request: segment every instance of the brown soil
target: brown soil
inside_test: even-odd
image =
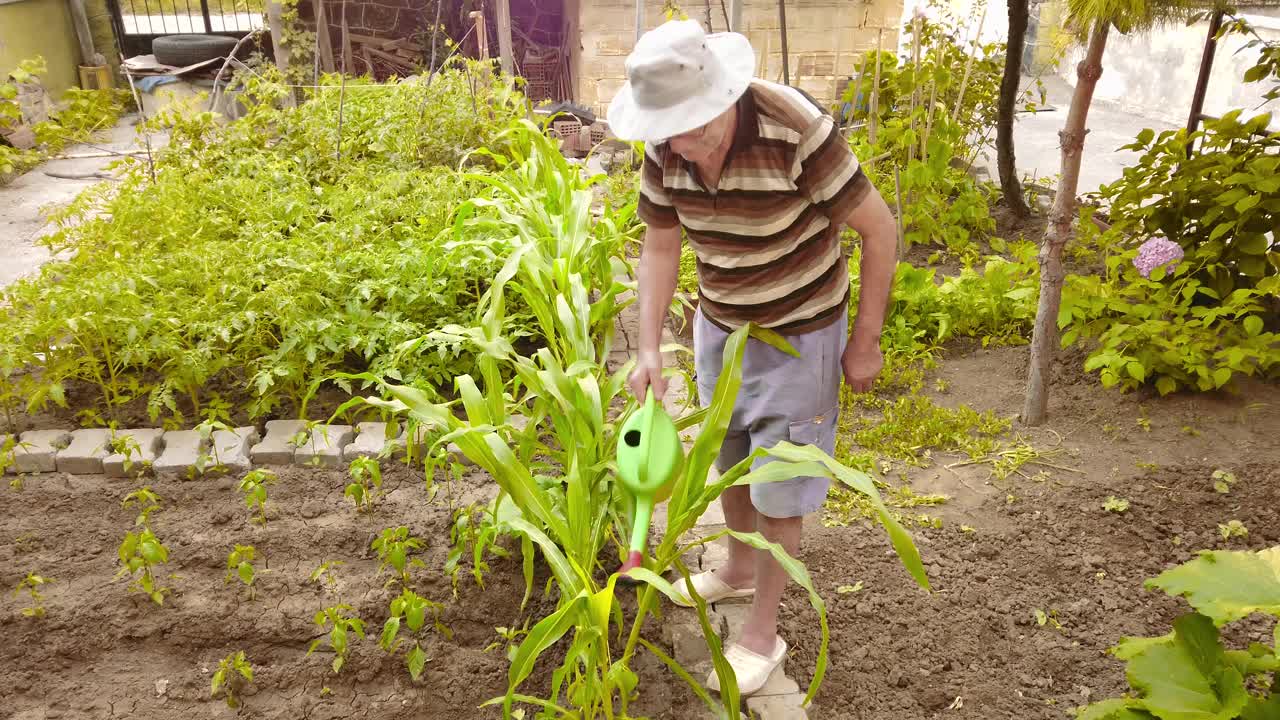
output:
[[[336,471],[287,468],[269,489],[269,521],[265,527],[252,523],[231,479],[151,482],[163,503],[150,525],[171,552],[165,584],[175,589],[162,608],[126,590],[127,580],[114,581],[117,547],[137,513],[121,507],[121,498],[137,486],[131,481],[57,474],[27,478],[21,492],[4,490],[21,513],[6,513],[0,524],[0,584],[12,589],[29,570],[57,580],[45,592],[46,618],[34,620],[19,616],[27,597],[7,597],[0,628],[8,640],[0,652],[0,705],[11,718],[148,718],[233,717],[236,713],[211,697],[208,686],[221,658],[244,649],[256,673],[246,692],[244,715],[263,718],[493,718],[501,713],[478,705],[505,692],[507,668],[503,645],[486,652],[498,626],[517,626],[523,588],[518,551],[511,560],[493,559],[483,590],[475,585],[464,562],[455,600],[442,567],[449,547],[450,506],[487,501],[494,486],[478,472],[451,488],[442,488],[435,504],[425,502],[423,473],[396,465],[385,472],[386,497],[373,513],[356,515],[342,492],[346,476]],[[382,529],[402,524],[425,541],[424,567],[412,570],[412,588],[422,596],[446,604],[442,619],[454,636],[426,635],[424,645],[430,659],[422,682],[412,683],[402,657],[391,657],[376,645],[393,594],[369,545]],[[318,609],[347,602],[366,623],[367,641],[354,643],[350,662],[340,675],[331,674],[328,644],[307,658],[309,643],[324,633],[312,621]],[[225,583],[226,556],[236,543],[254,545],[258,552],[257,600],[249,600],[242,585]],[[554,600],[540,596],[547,577],[540,566],[528,612],[536,621],[554,609]],[[324,560],[342,560],[331,590],[306,582],[310,572]],[[633,667],[648,686],[660,687],[664,673],[652,658],[641,658]],[[544,690],[552,668],[542,663],[528,685],[529,692]]]
[[[1048,426],[1024,433],[1038,448],[1058,447],[1062,452],[1048,461],[1068,470],[1023,468],[1029,477],[991,478],[988,466],[941,467],[964,458],[939,458],[935,467],[906,473],[916,492],[944,492],[954,500],[928,511],[945,519],[944,528],[913,530],[934,587],[931,595],[915,587],[878,530],[869,526],[827,527],[810,521],[803,556],[830,610],[831,665],[810,718],[1062,718],[1065,710],[1126,691],[1123,664],[1103,653],[1123,635],[1163,635],[1187,604],[1142,588],[1143,581],[1207,548],[1268,548],[1280,543],[1280,450],[1273,440],[1280,423],[1280,387],[1253,383],[1239,395],[1178,395],[1162,399],[1103,390],[1072,360],[1059,364]],[[1021,407],[1026,348],[950,352],[937,374],[952,383],[936,400],[1014,416]],[[815,615],[802,593],[792,588],[787,597],[783,632],[793,650],[789,668],[802,684],[810,679],[820,639]],[[1226,633],[1234,648],[1271,638],[1271,624],[1243,623]],[[1218,468],[1234,471],[1240,481],[1228,496],[1214,492],[1210,475]],[[1217,524],[1240,519],[1249,529],[1248,538],[1223,541]],[[1124,515],[1103,511],[1103,503],[1113,494],[1132,503]],[[1036,624],[1036,610],[1055,614],[1062,629]],[[841,595],[835,588],[863,581],[861,592]],[[1137,422],[1147,416],[1150,432]]]
[[[171,550],[174,594],[159,608],[113,581],[117,546],[136,514],[119,506],[134,482],[57,475],[29,477],[21,491],[3,490],[12,510],[0,519],[0,584],[11,589],[29,569],[58,580],[46,591],[47,618],[32,621],[18,615],[25,599],[9,596],[0,615],[0,706],[15,719],[232,717],[235,713],[209,697],[209,680],[220,658],[244,649],[256,670],[243,715],[266,718],[495,718],[501,713],[478,705],[504,691],[507,663],[493,628],[516,625],[523,585],[518,558],[494,559],[483,590],[462,570],[456,599],[441,569],[449,546],[450,508],[488,498],[493,486],[477,472],[426,503],[421,472],[396,466],[387,470],[387,498],[373,515],[356,515],[341,494],[345,476],[337,471],[288,469],[269,490],[274,515],[265,528],[253,524],[231,480],[153,482],[164,503],[151,525]],[[905,475],[918,492],[946,492],[953,500],[930,511],[946,520],[943,530],[914,530],[934,585],[932,595],[915,588],[876,529],[860,525],[827,528],[814,518],[802,553],[831,613],[831,665],[811,718],[1061,718],[1066,708],[1123,691],[1123,666],[1103,652],[1124,634],[1163,634],[1183,604],[1142,589],[1143,580],[1205,548],[1226,547],[1216,525],[1239,518],[1251,531],[1228,546],[1259,548],[1280,543],[1279,387],[1253,382],[1239,394],[1152,396],[1103,391],[1072,356],[1058,365],[1048,427],[1021,431],[1038,448],[1057,450],[1047,475],[993,480],[986,465],[943,467],[961,458],[938,457],[934,466]],[[426,541],[425,567],[413,570],[414,590],[446,605],[443,618],[454,637],[425,636],[430,663],[423,681],[412,683],[400,657],[391,658],[375,644],[391,597],[368,546],[378,531],[401,523]],[[983,349],[956,343],[932,377],[950,382],[934,399],[1015,416],[1021,405],[1026,348]],[[316,610],[345,601],[365,620],[370,639],[356,645],[347,669],[335,677],[327,650],[307,657]],[[653,658],[643,653],[632,666],[641,676],[641,714],[659,720],[699,718],[692,694]],[[789,670],[803,686],[810,678],[819,640],[815,613],[793,588],[783,611],[783,631],[793,650]],[[262,555],[257,600],[224,581],[226,555],[236,543],[254,545]],[[323,560],[343,560],[331,592],[305,583],[308,572]],[[1229,496],[1213,492],[1209,475],[1217,467],[1234,471],[1241,480]],[[540,595],[546,574],[540,565],[528,617],[543,618],[555,602]],[[1235,647],[1271,629],[1247,623],[1227,636]],[[1127,498],[1132,506],[1123,516],[1101,510],[1109,494]],[[547,686],[552,667],[544,661],[529,682],[531,693]],[[1056,614],[1062,630],[1034,623],[1035,609]],[[861,592],[840,595],[835,588],[862,580]]]

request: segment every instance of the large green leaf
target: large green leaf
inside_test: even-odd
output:
[[[931,588],[918,551],[910,535],[895,518],[885,505],[870,476],[840,463],[816,446],[801,446],[786,442],[782,442],[763,451],[767,454],[799,467],[799,471],[789,468],[792,477],[815,475],[829,477],[861,493],[870,500],[903,565],[923,589]],[[786,478],[786,470],[769,467],[779,463],[769,463],[749,473],[736,482],[748,484],[755,482],[755,477],[775,481]]]
[[[1225,665],[1217,629],[1208,617],[1194,613],[1180,617],[1174,624],[1173,638],[1165,642],[1152,644],[1128,661],[1127,675],[1131,684],[1140,694],[1143,707],[1161,720],[1234,720],[1249,701],[1243,679],[1236,669]]]
[[[504,701],[504,713],[509,716],[515,693],[521,683],[531,674],[535,662],[542,653],[561,638],[575,623],[579,618],[579,612],[588,595],[585,590],[563,603],[558,610],[537,623],[521,643],[512,660],[508,675],[508,691]]]
[[[1153,716],[1140,708],[1140,701],[1126,698],[1113,698],[1092,704],[1076,717],[1076,720],[1151,720]]]
[[[1184,596],[1191,606],[1220,625],[1260,612],[1280,617],[1280,546],[1256,552],[1244,551],[1203,551],[1194,559],[1168,570],[1145,584],[1149,588],[1159,588],[1174,596]]]

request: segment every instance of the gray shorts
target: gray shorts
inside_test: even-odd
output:
[[[801,357],[792,356],[754,339],[748,339],[744,353],[742,382],[726,438],[715,465],[723,473],[758,449],[772,447],[781,441],[814,446],[834,455],[842,373],[841,358],[848,336],[847,308],[835,322],[819,331],[786,337]],[[824,503],[830,482],[827,478],[803,477],[785,481],[752,485],[750,489],[752,503],[759,513],[774,518],[798,517],[817,511]],[[728,334],[705,318],[699,309],[694,320],[695,367],[700,401],[704,407],[710,403],[723,363],[723,353]],[[768,457],[755,460],[754,468],[773,460]]]

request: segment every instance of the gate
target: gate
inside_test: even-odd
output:
[[[114,30],[126,57],[151,53],[151,42],[157,37],[179,34],[208,34],[240,38],[265,25],[262,0],[107,0]]]

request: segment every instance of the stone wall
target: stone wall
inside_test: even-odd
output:
[[[78,84],[79,47],[66,0],[21,0],[17,2],[0,3],[0,76],[6,77],[21,61],[42,55],[49,71],[42,79],[43,86],[54,99],[60,98],[67,89]]]
[[[885,49],[896,49],[903,8],[903,0],[787,0],[788,47],[791,84],[805,90],[824,103],[834,103],[843,79],[856,74],[862,52],[875,49],[879,37]],[[575,74],[576,100],[601,114],[625,80],[624,61],[634,44],[636,31],[635,3],[628,0],[581,0],[579,19],[580,47],[576,49]],[[744,34],[750,39],[758,57],[757,76],[776,81],[782,80],[782,52],[777,0],[744,0],[743,16]],[[649,1],[645,11],[645,26],[647,30],[665,21],[661,2]],[[682,5],[691,18],[707,24],[704,6],[686,1]],[[726,28],[718,2],[713,2],[711,30],[722,31]]]

